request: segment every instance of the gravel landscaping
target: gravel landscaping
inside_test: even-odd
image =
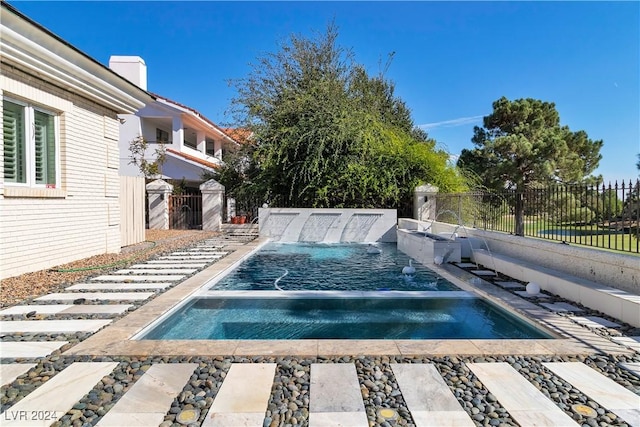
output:
[[[2,280],[0,284],[0,309],[62,289],[71,284],[118,269],[173,251],[219,235],[219,233],[196,230],[146,230],[145,242],[125,248],[118,254],[102,254],[45,270],[25,274]]]

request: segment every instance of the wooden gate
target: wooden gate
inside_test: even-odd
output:
[[[169,202],[169,220],[171,229],[202,229],[202,195],[170,195]]]

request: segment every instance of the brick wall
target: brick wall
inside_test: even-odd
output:
[[[21,188],[4,183],[4,174],[0,172],[0,279],[24,273],[48,268],[98,254],[120,252],[120,230],[118,160],[118,124],[116,112],[45,81],[35,75],[29,74],[2,63],[0,81],[3,97],[27,101],[59,113],[60,141],[59,159],[60,185],[58,189],[35,189]]]

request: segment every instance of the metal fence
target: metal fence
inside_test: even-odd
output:
[[[171,229],[202,229],[202,195],[170,195],[169,200],[169,223]]]
[[[512,191],[441,194],[436,195],[436,220],[487,230],[505,232],[514,234],[634,253],[640,253],[640,180],[598,186],[576,185],[555,186],[531,189],[521,192]]]

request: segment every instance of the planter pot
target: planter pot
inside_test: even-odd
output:
[[[247,219],[247,216],[240,216],[239,219],[239,224],[245,224]]]
[[[239,217],[235,216],[231,218],[231,224],[239,224]]]

